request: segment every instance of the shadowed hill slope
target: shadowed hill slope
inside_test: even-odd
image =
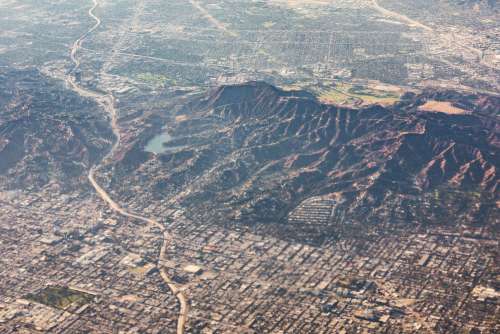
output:
[[[61,83],[44,76],[34,69],[0,69],[0,182],[8,188],[39,188],[52,181],[63,187],[75,187],[86,181],[85,175],[90,165],[97,160],[109,147],[112,135],[106,120],[96,104],[64,88]]]
[[[497,210],[494,201],[498,197],[499,169],[498,112],[499,100],[493,97],[471,95],[467,96],[445,91],[427,91],[420,95],[407,94],[401,103],[389,108],[375,105],[361,109],[351,109],[322,104],[305,92],[286,92],[261,82],[255,82],[242,85],[220,87],[201,97],[191,98],[167,126],[173,140],[165,145],[171,148],[157,157],[162,167],[146,181],[160,197],[165,196],[187,208],[187,212],[202,219],[278,226],[279,233],[313,240],[320,239],[339,223],[349,221],[385,223],[440,224],[464,222],[485,224],[492,219],[492,210]],[[328,222],[316,227],[314,220],[295,222],[288,218],[303,202],[312,198],[328,198],[335,203]],[[450,102],[468,112],[460,115],[423,111],[418,108],[430,100]],[[136,167],[121,165],[127,171]],[[455,222],[445,218],[450,216],[455,217]]]

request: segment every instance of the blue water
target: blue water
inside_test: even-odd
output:
[[[147,143],[145,147],[145,151],[148,152],[158,154],[164,153],[168,150],[167,149],[164,145],[164,143],[166,143],[171,140],[171,136],[167,133],[165,132],[163,133],[158,135],[154,137]]]

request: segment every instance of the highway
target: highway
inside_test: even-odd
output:
[[[372,7],[379,12],[384,15],[395,18],[395,19],[408,25],[420,28],[426,31],[432,32],[433,30],[432,28],[419,22],[399,13],[391,11],[387,9],[382,7],[378,4],[377,0],[372,0]]]
[[[91,167],[88,175],[88,179],[90,183],[95,190],[97,195],[113,210],[123,216],[141,221],[154,226],[159,229],[162,233],[163,240],[160,252],[156,265],[164,282],[176,297],[180,305],[180,310],[177,325],[177,334],[184,334],[185,330],[185,325],[188,317],[189,307],[187,299],[184,293],[171,280],[165,270],[160,264],[161,260],[165,257],[167,242],[171,238],[164,226],[155,219],[146,217],[139,214],[128,211],[110,197],[110,195],[100,186],[95,177],[96,173],[103,167],[112,160],[113,156],[120,144],[121,139],[120,130],[117,121],[117,111],[115,107],[115,97],[110,93],[105,94],[85,88],[76,81],[74,74],[80,66],[80,62],[77,56],[78,51],[81,47],[84,40],[101,25],[101,20],[93,12],[99,5],[97,0],[93,0],[93,6],[89,9],[88,13],[96,22],[93,26],[72,44],[70,55],[72,61],[74,65],[71,71],[67,74],[66,79],[67,84],[76,92],[82,96],[94,99],[109,115],[110,119],[110,125],[116,138],[112,147],[108,154],[104,157],[100,163]]]
[[[371,0],[371,5],[373,9],[386,16],[391,17],[411,27],[416,27],[421,29],[427,32],[438,34],[444,40],[449,44],[443,47],[449,47],[458,46],[463,49],[465,49],[477,56],[479,63],[483,66],[494,69],[497,69],[497,67],[485,61],[483,51],[472,46],[464,44],[458,41],[453,37],[453,33],[439,33],[434,29],[420,22],[410,18],[407,16],[387,9],[379,5],[378,0]],[[448,65],[452,67],[457,67],[457,66],[445,61],[446,60],[440,59]]]
[[[213,26],[222,31],[228,34],[233,37],[238,37],[238,34],[230,30],[221,22],[214,17],[204,8],[200,5],[198,1],[192,0],[188,0],[190,4],[202,14]]]

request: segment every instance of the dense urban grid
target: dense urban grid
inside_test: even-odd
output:
[[[356,240],[346,240],[321,248],[281,240],[256,234],[224,229],[205,224],[195,224],[184,217],[181,210],[169,209],[162,214],[172,223],[167,224],[173,236],[163,264],[189,297],[192,311],[187,325],[187,332],[240,331],[251,333],[272,332],[311,332],[326,333],[359,330],[399,332],[452,331],[488,327],[491,334],[498,330],[498,293],[492,286],[496,279],[498,243],[478,233],[467,234],[443,230],[415,233],[397,231]],[[38,195],[25,195],[21,193],[2,193],[2,271],[1,330],[6,333],[28,326],[36,331],[63,332],[111,332],[117,330],[140,333],[174,331],[176,312],[176,300],[161,283],[161,279],[153,264],[161,236],[153,229],[140,223],[120,218],[91,198],[83,198],[76,194],[59,194],[50,187]],[[41,305],[22,298],[44,290],[47,286],[66,288],[92,297],[92,303],[61,301],[59,306]]]
[[[499,130],[500,92],[499,11],[495,1],[289,0],[235,1],[182,0],[170,1],[150,0],[28,1],[11,0],[0,3],[0,108],[0,333],[498,333],[500,329],[499,238]]]

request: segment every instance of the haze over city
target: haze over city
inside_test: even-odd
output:
[[[0,333],[438,333],[491,334],[500,332],[499,232],[500,104],[500,11],[496,0],[64,0],[0,0],[0,292]]]

